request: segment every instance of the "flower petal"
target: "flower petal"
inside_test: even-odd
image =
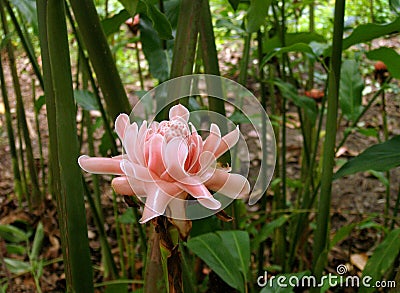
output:
[[[179,104],[172,107],[171,108],[169,112],[169,119],[172,120],[175,118],[179,117],[183,118],[187,123],[189,119],[189,112],[187,108],[180,104]]]
[[[198,161],[199,157],[203,150],[203,141],[200,135],[192,133],[189,138],[189,143],[188,141],[189,147],[189,151],[188,160],[186,161],[185,168],[188,172],[189,173],[194,173],[198,172],[199,167],[199,163]]]
[[[150,220],[158,216],[163,215],[169,203],[174,197],[177,194],[170,194],[164,191],[169,190],[167,182],[160,188],[156,185],[149,183],[146,185],[146,189],[147,197],[145,202],[145,206],[143,212],[142,217],[139,222],[141,223],[145,223]]]
[[[163,152],[163,148],[165,147],[165,141],[162,135],[160,134],[154,134],[149,141],[149,145],[145,147],[147,152],[148,150],[148,154],[146,154],[147,159],[148,157],[147,165],[150,170],[159,176],[165,171],[165,168],[163,164],[162,156]]]
[[[105,174],[122,175],[124,174],[120,167],[120,163],[121,161],[120,159],[108,158],[94,157],[90,157],[85,155],[83,155],[78,158],[78,163],[83,170],[90,173],[99,174]]]
[[[240,132],[238,125],[235,129],[224,136],[222,138],[218,147],[214,153],[216,158],[218,158],[228,150],[231,148],[238,142],[240,133]]]
[[[214,153],[218,148],[221,142],[221,133],[219,128],[216,124],[212,123],[210,129],[210,133],[209,135],[204,142],[203,151],[208,151]]]
[[[228,173],[224,170],[216,169],[210,179],[205,182],[205,186],[211,190],[222,194],[228,197],[236,199],[237,198],[244,198],[248,196],[250,192],[250,185],[247,179],[243,176],[239,174],[232,174]]]
[[[141,164],[143,166],[145,165],[145,161],[144,152],[145,151],[144,146],[146,139],[147,130],[148,130],[147,126],[147,122],[145,119],[142,123],[142,124],[139,129],[137,137],[137,140],[134,145],[132,142],[133,149],[135,153],[139,164]]]
[[[185,162],[188,156],[188,147],[186,143],[183,138],[179,137],[175,137],[168,142],[165,148],[165,151],[163,157],[164,163],[166,167],[166,173],[170,176],[175,180],[180,180],[188,175],[184,169]],[[166,175],[163,174],[162,177]]]
[[[117,118],[115,122],[115,130],[121,140],[125,139],[124,138],[125,131],[129,125],[130,123],[129,116],[126,114],[120,114]]]
[[[112,180],[112,186],[115,192],[122,195],[127,195],[131,196],[135,195],[134,191],[132,189],[127,177],[125,176],[121,176],[123,177],[117,177]]]
[[[138,163],[138,161],[135,150],[135,146],[137,142],[138,130],[138,125],[136,123],[130,124],[126,130],[123,141],[122,140],[123,146],[127,154],[129,159],[133,162]]]
[[[189,184],[185,184],[177,181],[177,185],[183,189],[183,190],[191,195],[198,200],[198,202],[204,206],[209,209],[216,210],[220,208],[221,207],[221,203],[213,197],[204,184],[200,183],[196,184],[194,178],[190,178],[194,180]]]
[[[120,162],[120,167],[123,172],[128,178],[132,178],[145,182],[153,182],[158,179],[157,178],[149,169],[143,166],[134,163],[129,161],[125,159]]]

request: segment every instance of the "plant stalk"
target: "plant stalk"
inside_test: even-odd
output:
[[[328,89],[326,128],[326,137],[324,145],[323,154],[322,176],[318,208],[317,225],[314,239],[313,266],[314,273],[317,278],[321,277],[323,269],[327,261],[327,254],[323,252],[326,251],[329,244],[329,237],[328,232],[330,220],[331,193],[331,189],[335,152],[335,146],[337,129],[338,101],[340,81],[340,74],[342,55],[342,47],[345,7],[345,0],[336,0],[335,5],[334,28],[333,35],[332,54],[330,66]]]

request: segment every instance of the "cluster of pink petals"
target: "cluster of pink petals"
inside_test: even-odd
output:
[[[156,217],[165,214],[174,219],[185,219],[185,211],[189,194],[203,206],[209,209],[218,211],[221,207],[221,203],[213,197],[209,190],[214,191],[231,198],[242,198],[248,196],[250,189],[247,179],[241,175],[229,173],[229,169],[217,167],[216,160],[224,153],[237,143],[239,136],[238,128],[222,137],[218,125],[211,124],[209,136],[204,140],[197,132],[194,126],[188,123],[189,117],[189,112],[183,105],[175,105],[169,112],[170,121],[153,122],[148,126],[145,120],[140,127],[135,123],[130,124],[128,115],[122,113],[116,120],[116,131],[122,142],[126,154],[111,158],[93,158],[86,156],[81,156],[78,160],[80,167],[89,173],[122,175],[113,179],[112,186],[117,193],[128,195],[135,195],[141,198],[145,198],[145,205],[140,223],[144,223]]]

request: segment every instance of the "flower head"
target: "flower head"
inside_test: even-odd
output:
[[[122,113],[116,120],[115,125],[116,131],[121,140],[126,154],[112,158],[91,158],[87,156],[81,156],[78,160],[80,167],[89,173],[122,175],[113,179],[112,186],[117,193],[128,195],[134,195],[145,200],[145,205],[140,222],[144,223],[156,217],[165,214],[174,219],[185,219],[186,206],[190,199],[189,195],[203,206],[209,209],[218,211],[221,207],[221,203],[213,197],[209,190],[217,192],[231,198],[242,198],[248,195],[250,191],[250,187],[246,178],[238,174],[231,174],[227,168],[219,168],[216,160],[224,153],[237,143],[239,136],[239,128],[237,128],[221,138],[220,128],[215,124],[211,124],[209,136],[204,140],[197,132],[194,126],[188,123],[189,117],[189,112],[183,105],[176,105],[170,109],[168,121],[152,122],[149,126],[145,120],[140,126],[135,122],[131,124],[128,115]]]

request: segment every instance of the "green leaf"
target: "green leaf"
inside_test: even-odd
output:
[[[251,0],[249,8],[247,12],[247,32],[252,33],[257,31],[263,23],[265,23],[269,8],[272,2],[272,0]]]
[[[0,227],[0,238],[2,238],[9,242],[18,243],[23,241],[27,241],[29,237],[27,233],[26,233],[22,230],[14,226],[10,225],[5,225],[1,224]]]
[[[236,11],[240,2],[240,0],[228,0],[230,4],[233,9],[234,10]]]
[[[385,187],[389,187],[390,184],[388,178],[387,178],[385,173],[384,172],[380,172],[372,170],[369,170],[370,174],[378,179]]]
[[[138,9],[141,13],[145,13],[147,17],[151,20],[153,27],[158,34],[159,38],[165,40],[173,39],[172,31],[172,27],[169,21],[166,16],[162,13],[160,11],[156,6],[152,4],[147,0],[140,0],[139,2]]]
[[[126,20],[130,18],[130,14],[129,13],[125,8],[118,13],[109,18],[102,20],[101,23],[104,32],[106,36],[109,36],[119,31],[120,27]]]
[[[394,49],[386,47],[381,47],[377,49],[367,52],[366,55],[369,59],[374,60],[379,60],[385,63],[386,66],[391,75],[395,78],[400,79],[400,56]]]
[[[162,82],[168,79],[169,75],[169,64],[167,56],[167,52],[163,48],[162,43],[157,33],[152,26],[150,21],[147,17],[143,16],[140,22],[140,29],[141,33],[140,36],[143,47],[143,52],[149,64],[149,69],[152,76]]]
[[[41,250],[44,237],[44,230],[43,225],[40,221],[37,227],[35,235],[31,250],[30,257],[32,260],[37,260]]]
[[[272,221],[267,224],[262,225],[262,227],[256,235],[254,235],[254,238],[252,242],[252,250],[254,250],[258,249],[259,244],[264,241],[269,237],[270,237],[275,230],[276,229],[280,227],[284,224],[286,223],[289,218],[289,216],[287,215],[283,215],[278,218]]]
[[[369,259],[362,273],[363,277],[368,276],[372,278],[370,284],[374,284],[375,281],[381,281],[386,272],[391,268],[398,256],[400,252],[400,229],[396,229],[391,231],[375,250],[373,254]],[[373,292],[375,288],[367,288],[363,287],[361,292]]]
[[[99,110],[99,108],[95,95],[91,92],[87,90],[74,90],[74,97],[77,104],[87,111],[95,110]]]
[[[118,219],[118,221],[123,224],[133,224],[137,222],[135,219],[132,206],[131,208],[130,206]]]
[[[274,83],[285,97],[293,101],[294,104],[305,111],[305,114],[309,117],[310,121],[314,124],[316,120],[317,116],[317,108],[315,100],[311,98],[303,96],[299,96],[297,92],[297,90],[292,84],[280,81],[281,80],[275,80]]]
[[[38,34],[38,24],[36,8],[36,1],[34,0],[10,0],[11,4],[12,3],[13,7],[16,7],[23,17],[31,27],[33,27],[35,34]]]
[[[38,113],[45,104],[45,97],[46,96],[42,95],[36,100],[35,101],[35,105],[34,103],[35,111]]]
[[[7,268],[11,273],[18,274],[29,272],[31,269],[31,267],[29,263],[19,260],[7,258],[4,258],[4,261],[7,267]]]
[[[351,35],[343,40],[343,49],[346,49],[353,45],[370,41],[376,38],[382,37],[389,34],[396,33],[400,31],[400,18],[398,18],[391,23],[385,24],[376,24],[372,23],[360,25],[356,28],[354,30]]]
[[[250,123],[250,122],[249,118],[240,111],[239,110],[235,110],[228,118],[229,118],[229,120],[236,124],[243,123]]]
[[[324,37],[314,32],[299,32],[297,33],[285,33],[285,47],[290,47],[296,44],[301,44],[299,43],[306,44],[317,43],[319,44],[327,42]],[[283,47],[280,37],[277,35],[269,39],[267,33],[264,38],[266,38],[263,43],[263,53],[268,53],[274,50],[274,49]],[[316,52],[311,45],[311,47],[313,52]]]
[[[128,291],[128,286],[129,285],[121,283],[123,284],[111,284],[106,287],[105,292],[106,293],[127,293]]]
[[[21,245],[13,244],[6,244],[6,249],[7,253],[12,254],[25,255],[27,250],[25,249],[27,248]]]
[[[379,144],[374,145],[368,148],[362,153],[356,157],[350,160],[345,164],[334,174],[333,179],[337,179],[341,177],[359,172],[363,172],[368,170],[383,171],[387,171],[400,165],[400,134],[387,141]]]
[[[341,109],[344,116],[347,120],[355,121],[361,112],[362,110],[362,91],[364,87],[363,79],[359,71],[359,67],[358,63],[354,60],[345,60],[342,65],[341,72],[339,99]]]
[[[241,273],[237,268],[240,266],[234,258],[229,249],[222,242],[222,238],[215,233],[207,233],[190,239],[187,243],[188,248],[197,255],[222,279],[230,286],[243,292],[244,290],[243,279]]]
[[[392,11],[393,11],[398,15],[400,15],[400,0],[389,0],[389,4]]]
[[[263,59],[261,65],[261,67],[265,66],[268,61],[272,58],[278,54],[286,53],[291,52],[298,52],[307,53],[311,55],[316,58],[319,58],[314,53],[310,45],[303,43],[297,43],[290,46],[285,47],[281,48],[276,48],[268,53]]]
[[[137,8],[139,1],[140,0],[118,0],[129,13],[132,16],[130,17],[134,17],[135,16],[137,12]]]
[[[341,227],[335,234],[330,242],[329,246],[329,250],[335,246],[338,243],[347,237],[351,232],[358,224],[359,223],[354,223],[352,224],[346,225]]]
[[[228,248],[235,260],[240,264],[239,268],[240,268],[244,276],[246,276],[248,272],[250,265],[250,244],[249,235],[247,231],[218,231],[217,234],[221,237],[222,241],[226,248]]]

